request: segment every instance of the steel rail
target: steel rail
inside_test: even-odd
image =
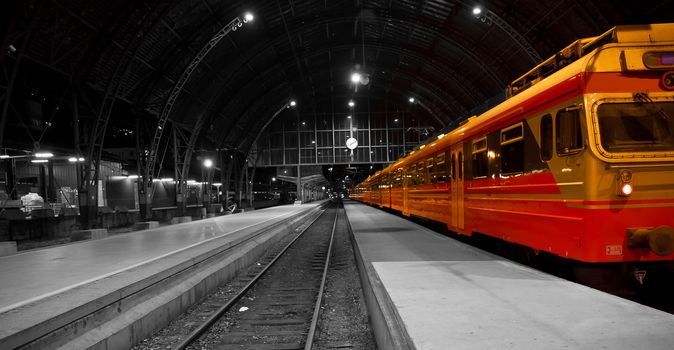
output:
[[[237,302],[254,286],[257,282],[286,252],[322,215],[319,215],[310,222],[291,242],[286,245],[280,253],[275,256],[273,260],[250,281],[233,297],[224,305],[222,306],[212,314],[200,325],[193,331],[180,343],[172,348],[175,350],[183,350],[185,349],[197,340],[207,331]]]
[[[315,305],[314,312],[308,335],[307,336],[307,340],[305,344],[304,350],[311,350],[312,348],[316,329],[319,317],[320,317],[322,300],[323,300],[324,291],[330,260],[331,255],[338,216],[339,216],[340,209],[338,206],[336,213],[335,218],[332,229],[329,246],[327,251],[327,255],[325,263],[321,282]]]

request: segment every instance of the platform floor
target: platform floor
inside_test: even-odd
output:
[[[392,312],[404,326],[404,337],[418,349],[674,349],[674,315],[663,312],[537,271],[467,245],[432,231],[405,219],[357,202],[345,201],[345,207],[357,247],[370,272],[370,288],[377,289],[389,298]]]
[[[278,222],[300,211],[315,207],[318,203],[310,203],[298,206],[286,205],[249,212],[224,216],[112,236],[104,239],[84,241],[28,251],[13,255],[0,257],[0,314],[16,308],[122,272],[205,243],[215,238],[223,236],[257,225]]]

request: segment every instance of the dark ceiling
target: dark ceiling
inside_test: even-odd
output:
[[[89,105],[91,111],[78,116],[92,125],[99,114],[111,113],[107,134],[132,127],[135,118],[155,123],[183,71],[207,42],[231,20],[250,10],[255,16],[254,21],[225,36],[194,70],[167,117],[172,123],[200,136],[200,147],[248,147],[270,116],[292,97],[299,101],[299,114],[329,113],[347,109],[346,100],[369,98],[371,110],[383,109],[384,104],[407,108],[407,97],[414,96],[424,103],[426,117],[446,124],[466,116],[494,96],[501,94],[508,83],[535,65],[536,56],[545,58],[578,38],[597,35],[616,25],[673,21],[674,7],[672,1],[544,0],[496,1],[409,0],[329,1],[284,0],[250,1],[184,0],[106,0],[19,0],[5,2],[0,25],[2,44],[0,91],[7,123],[1,130],[0,148],[38,141],[72,145],[72,94],[67,91],[80,91],[83,98],[75,103]],[[50,122],[44,131],[20,131],[26,122],[12,116],[28,113]],[[348,77],[357,68],[371,79],[355,91]],[[475,5],[480,5],[494,17],[480,19],[471,13]],[[114,144],[114,136],[105,141]]]

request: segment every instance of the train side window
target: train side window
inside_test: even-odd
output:
[[[583,148],[583,142],[580,121],[580,108],[576,107],[571,107],[559,111],[557,114],[555,127],[556,131],[556,150],[559,155],[566,155],[576,153]]]
[[[455,154],[452,154],[451,157],[451,174],[452,180],[456,180],[456,158]]]
[[[434,169],[434,159],[432,158],[430,158],[426,160],[426,163],[427,173],[430,181],[428,182],[433,184],[437,183],[435,174]]]
[[[524,149],[523,126],[523,122],[519,123],[501,130],[500,138],[501,152],[501,172],[507,174],[520,173],[524,171]]]
[[[422,185],[426,183],[426,176],[427,178],[426,169],[423,161],[422,161],[418,163],[417,164],[417,180],[419,185]]]
[[[464,160],[463,153],[462,151],[459,152],[458,163],[458,175],[459,179],[462,179],[463,177],[463,164]]]
[[[472,148],[472,170],[473,178],[482,178],[487,176],[488,172],[487,142],[486,137],[473,141]]]
[[[552,115],[548,114],[542,117],[540,127],[540,152],[541,160],[545,161],[549,161],[552,157],[553,137],[553,132]]]
[[[439,154],[435,157],[435,172],[437,176],[437,183],[445,183],[447,180],[447,168],[445,160],[445,154],[444,152]]]
[[[408,184],[411,186],[416,186],[416,181],[417,181],[416,177],[416,173],[415,164],[412,164],[408,169],[407,173],[408,179]]]

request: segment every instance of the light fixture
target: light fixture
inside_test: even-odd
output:
[[[351,115],[349,115],[348,114],[347,119],[351,119]]]
[[[296,102],[295,100],[291,100],[289,103],[289,106],[294,107],[295,107],[297,103]]]
[[[207,168],[209,168],[213,166],[213,161],[210,159],[205,159],[203,163],[203,165]]]
[[[473,8],[472,12],[475,16],[479,16],[482,12],[482,11],[481,7],[477,6]]]
[[[361,78],[362,78],[361,74],[357,72],[356,72],[351,75],[351,79],[352,83],[356,84],[361,82]]]
[[[272,177],[271,181],[274,182],[276,181],[276,177]]]
[[[222,183],[213,183],[213,186],[220,187],[222,186]]]
[[[171,182],[174,180],[171,178],[161,178],[160,181],[163,182]]]
[[[396,118],[395,120],[394,118],[394,122],[396,122],[396,123],[400,120]]]
[[[54,156],[53,153],[49,152],[38,152],[33,155],[37,158],[50,158]]]
[[[322,186],[322,190],[325,190],[326,189],[325,186]]]
[[[633,182],[633,175],[631,169],[622,169],[618,174],[618,195],[622,197],[627,197],[631,195],[634,189]]]
[[[410,97],[408,101],[411,103],[414,103],[415,102],[415,98],[414,97]]]
[[[0,159],[6,159],[10,158],[10,156],[6,154],[1,154],[0,157]]]
[[[71,157],[67,159],[69,160],[68,161],[72,163],[77,162],[77,158],[75,157]]]
[[[48,161],[48,159],[32,159],[31,162],[34,163],[47,163]]]
[[[254,15],[252,13],[248,12],[244,14],[244,23],[252,22],[254,19]]]
[[[352,100],[351,99],[348,103],[349,108],[350,107],[354,107],[355,105],[354,101]]]
[[[85,159],[83,157],[79,157],[77,160],[80,162],[83,162]]]
[[[128,178],[131,179],[136,179],[140,176],[136,175],[128,175]]]

